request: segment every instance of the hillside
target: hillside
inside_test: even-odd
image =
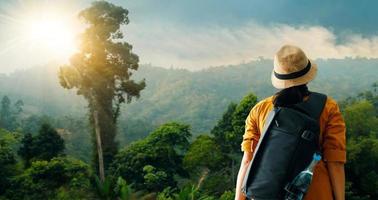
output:
[[[119,120],[120,132],[128,135],[133,139],[142,137],[154,127],[165,122],[174,120],[191,124],[194,133],[208,132],[214,125],[230,102],[239,100],[251,91],[261,98],[271,95],[275,91],[270,84],[270,73],[272,66],[272,60],[260,60],[234,66],[211,67],[205,70],[193,72],[181,69],[168,69],[146,65],[141,66],[134,78],[138,80],[145,78],[147,85],[146,89],[142,91],[141,98],[128,105],[124,105],[122,115]],[[70,116],[81,118],[85,116],[85,101],[73,91],[64,90],[59,84],[57,76],[58,65],[52,63],[46,66],[36,67],[6,75],[0,76],[0,95],[7,95],[14,99],[22,99],[25,103],[25,112],[56,117]],[[337,99],[341,99],[369,88],[377,79],[376,74],[372,73],[378,66],[378,59],[334,59],[330,60],[317,60],[319,67],[319,73],[317,78],[310,86],[311,90],[327,93]]]

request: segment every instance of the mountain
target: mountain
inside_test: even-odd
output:
[[[272,95],[276,90],[270,85],[270,75],[272,68],[272,60],[262,59],[238,65],[214,67],[199,71],[190,71],[182,69],[167,69],[143,64],[134,75],[135,80],[146,79],[147,87],[143,90],[139,99],[122,107],[122,114],[119,120],[121,138],[124,133],[134,139],[145,136],[148,132],[158,125],[173,120],[187,123],[191,125],[194,134],[210,131],[225,110],[228,104],[233,101],[238,102],[246,93],[254,92],[260,99]],[[75,91],[63,89],[59,84],[57,74],[59,64],[51,63],[45,66],[35,67],[0,76],[0,96],[7,95],[12,99],[22,99],[25,104],[25,112],[47,115],[52,117],[73,116],[83,117],[86,113],[86,103],[82,97],[76,95]],[[377,81],[378,59],[357,58],[357,59],[346,58],[342,59],[316,60],[319,67],[318,77],[309,86],[311,90],[325,93],[337,99],[341,99],[369,89],[373,83]]]

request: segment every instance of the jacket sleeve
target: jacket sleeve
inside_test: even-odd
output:
[[[253,140],[253,149],[255,148],[258,142],[260,136],[258,122],[258,114],[257,116],[258,110],[258,104],[256,104],[251,110],[248,115],[245,121],[245,131],[243,135],[243,140],[241,144],[241,151],[242,151],[252,152],[251,145]]]
[[[339,162],[346,163],[346,126],[338,105],[334,100],[331,100],[331,104],[329,109],[328,120],[325,127],[324,135],[322,149],[323,147],[323,153],[324,161],[333,162]]]

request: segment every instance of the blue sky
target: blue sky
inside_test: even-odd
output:
[[[196,70],[211,66],[235,64],[252,60],[261,57],[272,58],[275,52],[281,45],[289,43],[301,46],[310,57],[315,58],[374,57],[378,57],[378,1],[372,0],[320,0],[314,1],[304,0],[162,0],[112,0],[111,2],[124,7],[128,9],[131,23],[124,28],[126,40],[134,46],[134,51],[139,55],[141,62],[164,67],[175,67]],[[8,49],[7,45],[14,35],[7,21],[1,16],[10,16],[15,15],[19,12],[26,12],[33,4],[37,9],[52,8],[68,7],[65,12],[74,17],[78,11],[89,5],[91,1],[83,0],[20,0],[16,1],[2,0],[0,4],[0,73],[8,73],[15,70],[43,64],[56,59],[56,55],[49,55],[46,50],[28,49],[20,45]],[[58,62],[66,62],[67,58],[63,57]],[[20,50],[26,51],[20,56]]]

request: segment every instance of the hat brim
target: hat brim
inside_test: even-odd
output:
[[[283,89],[295,86],[306,84],[311,81],[316,77],[318,69],[317,64],[312,60],[310,60],[311,64],[311,67],[309,71],[304,75],[300,77],[294,79],[290,79],[286,80],[278,79],[274,74],[274,70],[272,70],[271,77],[272,84],[275,88],[279,89]]]

